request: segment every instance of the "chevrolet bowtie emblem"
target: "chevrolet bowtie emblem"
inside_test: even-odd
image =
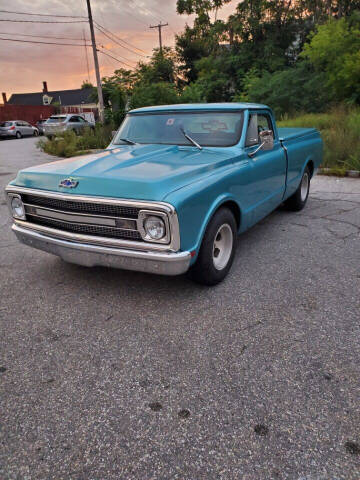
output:
[[[59,186],[60,187],[69,188],[73,188],[77,187],[77,186],[79,182],[70,178],[66,178],[66,179],[60,181]]]

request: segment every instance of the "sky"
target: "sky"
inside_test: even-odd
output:
[[[84,80],[88,79],[85,49],[88,57],[90,81],[95,84],[92,48],[84,48],[83,37],[90,38],[89,25],[85,18],[83,23],[34,23],[38,21],[75,21],[79,19],[63,18],[56,18],[8,13],[4,11],[61,15],[87,16],[86,0],[0,0],[0,93],[5,91],[8,99],[14,93],[21,93],[42,91],[42,81],[47,81],[49,90],[57,90],[79,88]],[[96,30],[96,44],[106,52],[131,66],[140,60],[147,61],[142,55],[151,55],[153,48],[158,47],[158,30],[148,28],[161,21],[170,25],[163,28],[163,45],[174,46],[175,34],[182,31],[186,23],[192,25],[194,17],[176,14],[176,0],[91,0],[93,16],[96,22],[128,43],[131,51],[121,47]],[[129,68],[113,59],[99,53],[100,72],[102,76],[111,75],[116,68]],[[12,42],[1,40],[7,38],[42,42],[76,43],[76,46],[50,45]],[[225,18],[234,11],[238,0],[233,0],[218,13],[218,18]],[[75,40],[36,38],[27,35],[39,35],[74,38]],[[11,22],[7,20],[24,20],[33,22]]]

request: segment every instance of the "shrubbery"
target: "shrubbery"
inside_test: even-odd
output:
[[[103,149],[107,147],[111,141],[112,137],[112,125],[103,125],[97,124],[95,129],[86,129],[83,135],[77,135],[72,131],[66,131],[63,133],[57,135],[50,140],[43,138],[39,140],[37,146],[43,151],[51,155],[62,157],[70,157],[72,156],[86,153],[91,150],[96,149]]]
[[[292,118],[285,117],[277,123],[279,127],[313,127],[318,129],[321,133],[324,143],[324,157],[322,166],[329,168],[337,168],[349,170],[360,170],[360,108],[347,109],[343,107],[336,107],[328,113],[316,114],[308,114],[298,115]]]

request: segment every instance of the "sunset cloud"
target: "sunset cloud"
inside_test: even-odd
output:
[[[47,80],[49,90],[79,88],[84,80],[88,78],[85,50],[85,46],[47,45],[0,41],[0,91],[8,94],[25,92],[40,91],[42,87],[42,81]],[[158,35],[156,29],[149,30],[150,24],[155,24],[161,20],[169,23],[169,27],[163,28],[163,43],[170,46],[174,45],[175,34],[181,31],[187,23],[192,24],[193,17],[181,16],[176,13],[176,0],[91,0],[94,20],[132,45],[151,55],[152,49],[158,46]],[[51,24],[0,22],[0,38],[9,38],[26,40],[81,44],[81,41],[47,39],[13,35],[11,34],[39,35],[76,38],[90,37],[88,23]],[[85,0],[75,2],[59,0],[48,1],[42,0],[14,0],[10,1],[0,0],[0,10],[6,10],[31,13],[50,13],[56,15],[87,15]],[[133,65],[140,60],[147,60],[111,41],[98,31],[96,33],[97,44],[110,54]],[[112,59],[99,54],[101,75],[110,75],[115,69],[125,66]],[[72,19],[37,17],[7,13],[0,13],[0,19],[23,20],[41,20],[64,21]],[[87,48],[90,70],[90,80],[95,84],[92,50]],[[220,17],[226,17],[234,8],[237,2],[233,2],[221,11]]]

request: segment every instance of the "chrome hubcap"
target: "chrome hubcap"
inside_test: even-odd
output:
[[[233,244],[233,236],[231,228],[228,224],[223,224],[218,230],[215,236],[213,247],[213,260],[214,266],[217,270],[221,270],[226,267],[231,255]]]
[[[300,193],[301,197],[301,201],[305,201],[308,193],[309,187],[309,176],[307,172],[305,172],[302,179],[301,184]]]

